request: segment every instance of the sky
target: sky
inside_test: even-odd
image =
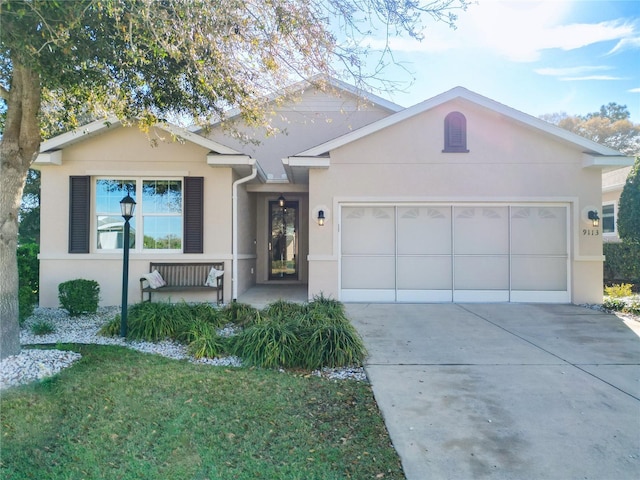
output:
[[[406,37],[392,37],[391,44],[395,59],[412,73],[408,74],[399,67],[388,67],[384,77],[414,83],[404,87],[405,92],[385,93],[379,95],[405,107],[410,106],[458,86],[463,87],[536,117],[548,113],[566,112],[571,115],[582,115],[600,110],[600,106],[612,102],[627,106],[633,122],[640,123],[640,0],[605,1],[601,0],[478,0],[465,11],[458,11],[457,30],[425,19],[424,39],[420,42]],[[377,40],[371,39],[371,46],[375,48]]]

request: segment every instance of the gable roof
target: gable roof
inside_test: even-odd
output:
[[[310,79],[298,82],[278,92],[272,93],[264,98],[265,103],[271,103],[281,98],[298,94],[303,92],[307,89],[320,85],[325,85],[331,89],[340,90],[348,93],[367,102],[393,113],[404,110],[404,107],[365,90],[361,89],[335,78],[325,76],[320,74]],[[237,107],[228,111],[225,116],[225,122],[239,116],[241,112]],[[196,133],[202,132],[205,128],[198,126],[189,127],[189,131]],[[213,123],[210,127],[214,127],[220,124],[221,120]]]
[[[36,164],[51,163],[47,158],[47,154],[61,150],[75,143],[83,141],[112,129],[123,127],[123,123],[115,117],[108,117],[108,118],[95,121],[42,142],[39,155],[35,162]],[[215,153],[229,155],[240,155],[241,153],[231,148],[196,134],[177,126],[166,123],[159,123],[154,126],[163,130],[177,137],[198,145]]]
[[[586,153],[609,157],[627,157],[615,150],[585,138],[530,115],[524,113],[459,86],[448,91],[405,109],[395,114],[352,132],[297,154],[296,157],[313,157],[327,155],[330,151],[412,117],[420,114],[452,100],[461,99],[488,109],[505,116],[527,127],[535,129],[545,134],[554,136],[560,140],[579,146],[584,149]]]

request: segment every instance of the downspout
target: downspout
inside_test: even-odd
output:
[[[254,159],[252,166],[252,171],[250,175],[239,179],[234,182],[232,188],[232,300],[233,302],[237,301],[238,291],[238,220],[238,186],[251,180],[257,177],[258,170]]]

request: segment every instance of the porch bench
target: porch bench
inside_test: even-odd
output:
[[[141,302],[144,302],[144,294],[148,292],[148,301],[150,302],[153,293],[178,292],[190,292],[194,291],[205,292],[216,291],[217,304],[221,304],[224,298],[223,289],[223,274],[215,279],[215,286],[206,286],[205,283],[212,268],[220,271],[224,270],[224,262],[188,263],[160,263],[150,262],[149,272],[151,273],[156,269],[167,285],[156,288],[151,288],[147,279],[143,277],[140,278],[141,298]],[[147,286],[143,285],[146,280]]]

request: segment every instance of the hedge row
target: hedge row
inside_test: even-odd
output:
[[[603,252],[605,256],[604,271],[604,278],[605,284],[618,283],[624,282],[627,283],[640,284],[640,244],[622,243],[605,243],[603,246]]]

